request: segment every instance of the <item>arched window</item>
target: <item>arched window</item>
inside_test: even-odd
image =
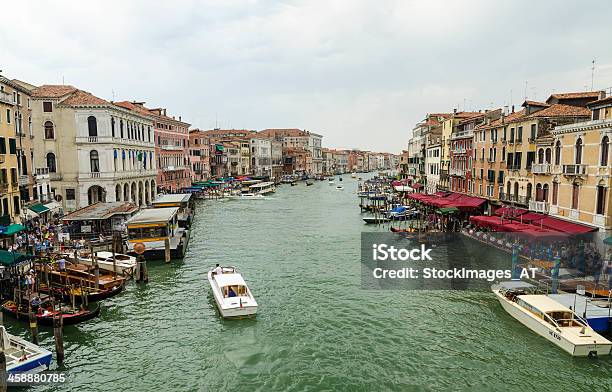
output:
[[[124,138],[124,126],[123,121],[124,120],[120,119],[120,137],[123,138]]]
[[[111,133],[112,137],[115,137],[115,122],[114,117],[111,117]]]
[[[561,149],[561,142],[559,141],[557,141],[555,145],[555,165],[560,165]]]
[[[100,172],[99,158],[99,154],[96,150],[92,150],[90,153],[90,163],[91,171],[92,173],[96,172]]]
[[[536,201],[538,202],[543,201],[543,195],[542,186],[539,182],[536,186]]]
[[[579,203],[579,194],[580,186],[576,183],[575,182],[572,186],[572,201],[571,208],[575,210],[578,209]]]
[[[601,142],[600,166],[608,166],[609,158],[608,160],[609,154],[609,140],[608,136],[604,136],[604,137]]]
[[[582,157],[583,143],[581,139],[579,138],[578,138],[575,145],[575,164],[581,164],[582,162]]]
[[[93,116],[89,116],[87,120],[88,124],[88,134],[90,137],[94,137],[98,136],[97,127],[97,121],[95,117]]]
[[[559,204],[558,203],[558,199],[559,183],[557,182],[553,182],[552,200],[552,204],[555,205]]]
[[[548,202],[549,190],[549,185],[544,183],[542,193],[542,198],[544,202]]]
[[[47,168],[48,168],[50,173],[55,173],[56,171],[56,163],[55,154],[51,152],[49,152],[46,157],[47,164]]]
[[[549,164],[552,163],[552,155],[551,157],[552,152],[550,148],[547,148],[545,152],[545,163]]]
[[[544,162],[544,149],[539,149],[538,152],[538,162],[539,164],[543,164]]]
[[[605,214],[606,200],[607,193],[607,189],[603,184],[599,184],[596,188],[597,192],[596,191],[597,196],[596,207],[596,213],[601,215]]]
[[[50,121],[46,121],[44,124],[45,139],[54,139],[54,124]]]

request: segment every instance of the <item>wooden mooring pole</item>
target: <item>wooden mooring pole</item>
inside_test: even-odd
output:
[[[4,351],[0,351],[0,392],[6,392],[7,390],[7,376],[8,376],[6,368],[7,363],[6,358]]]
[[[53,316],[53,322],[54,334],[56,350],[56,360],[59,366],[63,365],[64,359],[63,335],[62,326],[63,328],[63,319],[60,311],[60,316]]]

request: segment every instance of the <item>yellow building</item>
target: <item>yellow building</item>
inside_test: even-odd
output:
[[[612,157],[610,151],[610,140],[612,140],[612,96],[589,103],[588,106],[591,110],[591,120],[575,124],[555,127],[552,131],[553,143],[553,156],[551,181],[552,193],[551,197],[550,214],[567,220],[585,224],[607,231],[612,230],[612,216],[610,187],[612,183],[611,176]]]
[[[449,116],[444,118],[441,122],[442,135],[441,140],[440,174],[439,184],[437,188],[440,190],[450,190],[450,178],[449,174],[450,162],[450,153],[451,137],[454,127],[461,121],[467,118],[475,116],[479,114],[479,112],[458,112],[456,110]]]
[[[24,211],[24,204],[30,200],[32,193],[32,153],[31,140],[32,134],[31,111],[31,100],[27,89],[6,77],[0,76],[0,217],[0,224],[4,225],[10,222],[17,223],[21,222]]]

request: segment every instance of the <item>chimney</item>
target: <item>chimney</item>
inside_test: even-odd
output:
[[[453,114],[457,114],[457,108],[454,108],[453,110]]]
[[[605,99],[606,97],[606,92],[603,90],[602,89],[599,93],[599,99]]]
[[[502,113],[505,117],[506,116],[508,115],[508,111],[509,109],[508,105],[505,105]]]
[[[516,112],[515,111],[515,107],[516,106],[512,105],[512,113]]]
[[[179,121],[182,121],[182,118],[179,114]]]
[[[164,107],[163,112],[163,116],[166,116],[166,110]]]

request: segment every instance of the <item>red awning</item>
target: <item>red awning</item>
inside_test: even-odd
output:
[[[476,225],[480,227],[490,228],[496,230],[506,222],[508,221],[496,216],[486,216],[470,216],[469,220]]]
[[[539,222],[548,216],[541,214],[532,212],[528,212],[528,213],[523,214],[515,218],[514,219],[520,222],[525,223],[531,223],[535,225],[539,225]]]
[[[536,226],[540,226],[544,227],[565,233],[572,234],[579,234],[597,231],[599,229],[591,227],[555,218],[548,216],[543,219],[539,222],[536,222]]]
[[[505,207],[500,207],[502,208],[498,208],[495,212],[495,215],[500,216],[510,217],[514,217],[522,215],[528,212],[527,210],[521,208]]]
[[[516,222],[512,222],[514,223],[506,223],[503,225],[499,227],[499,231],[512,232],[522,232],[530,230],[532,227],[529,225],[523,224]]]
[[[461,209],[470,209],[478,207],[487,201],[480,198],[467,196],[463,195],[463,196],[452,201],[448,206],[451,207],[455,207]]]
[[[417,184],[413,184],[411,187],[414,189],[422,189],[423,187],[423,185],[419,183],[415,183]]]
[[[561,239],[565,238],[569,234],[547,229],[541,229],[533,226],[520,232],[526,234],[534,238],[541,239]]]

